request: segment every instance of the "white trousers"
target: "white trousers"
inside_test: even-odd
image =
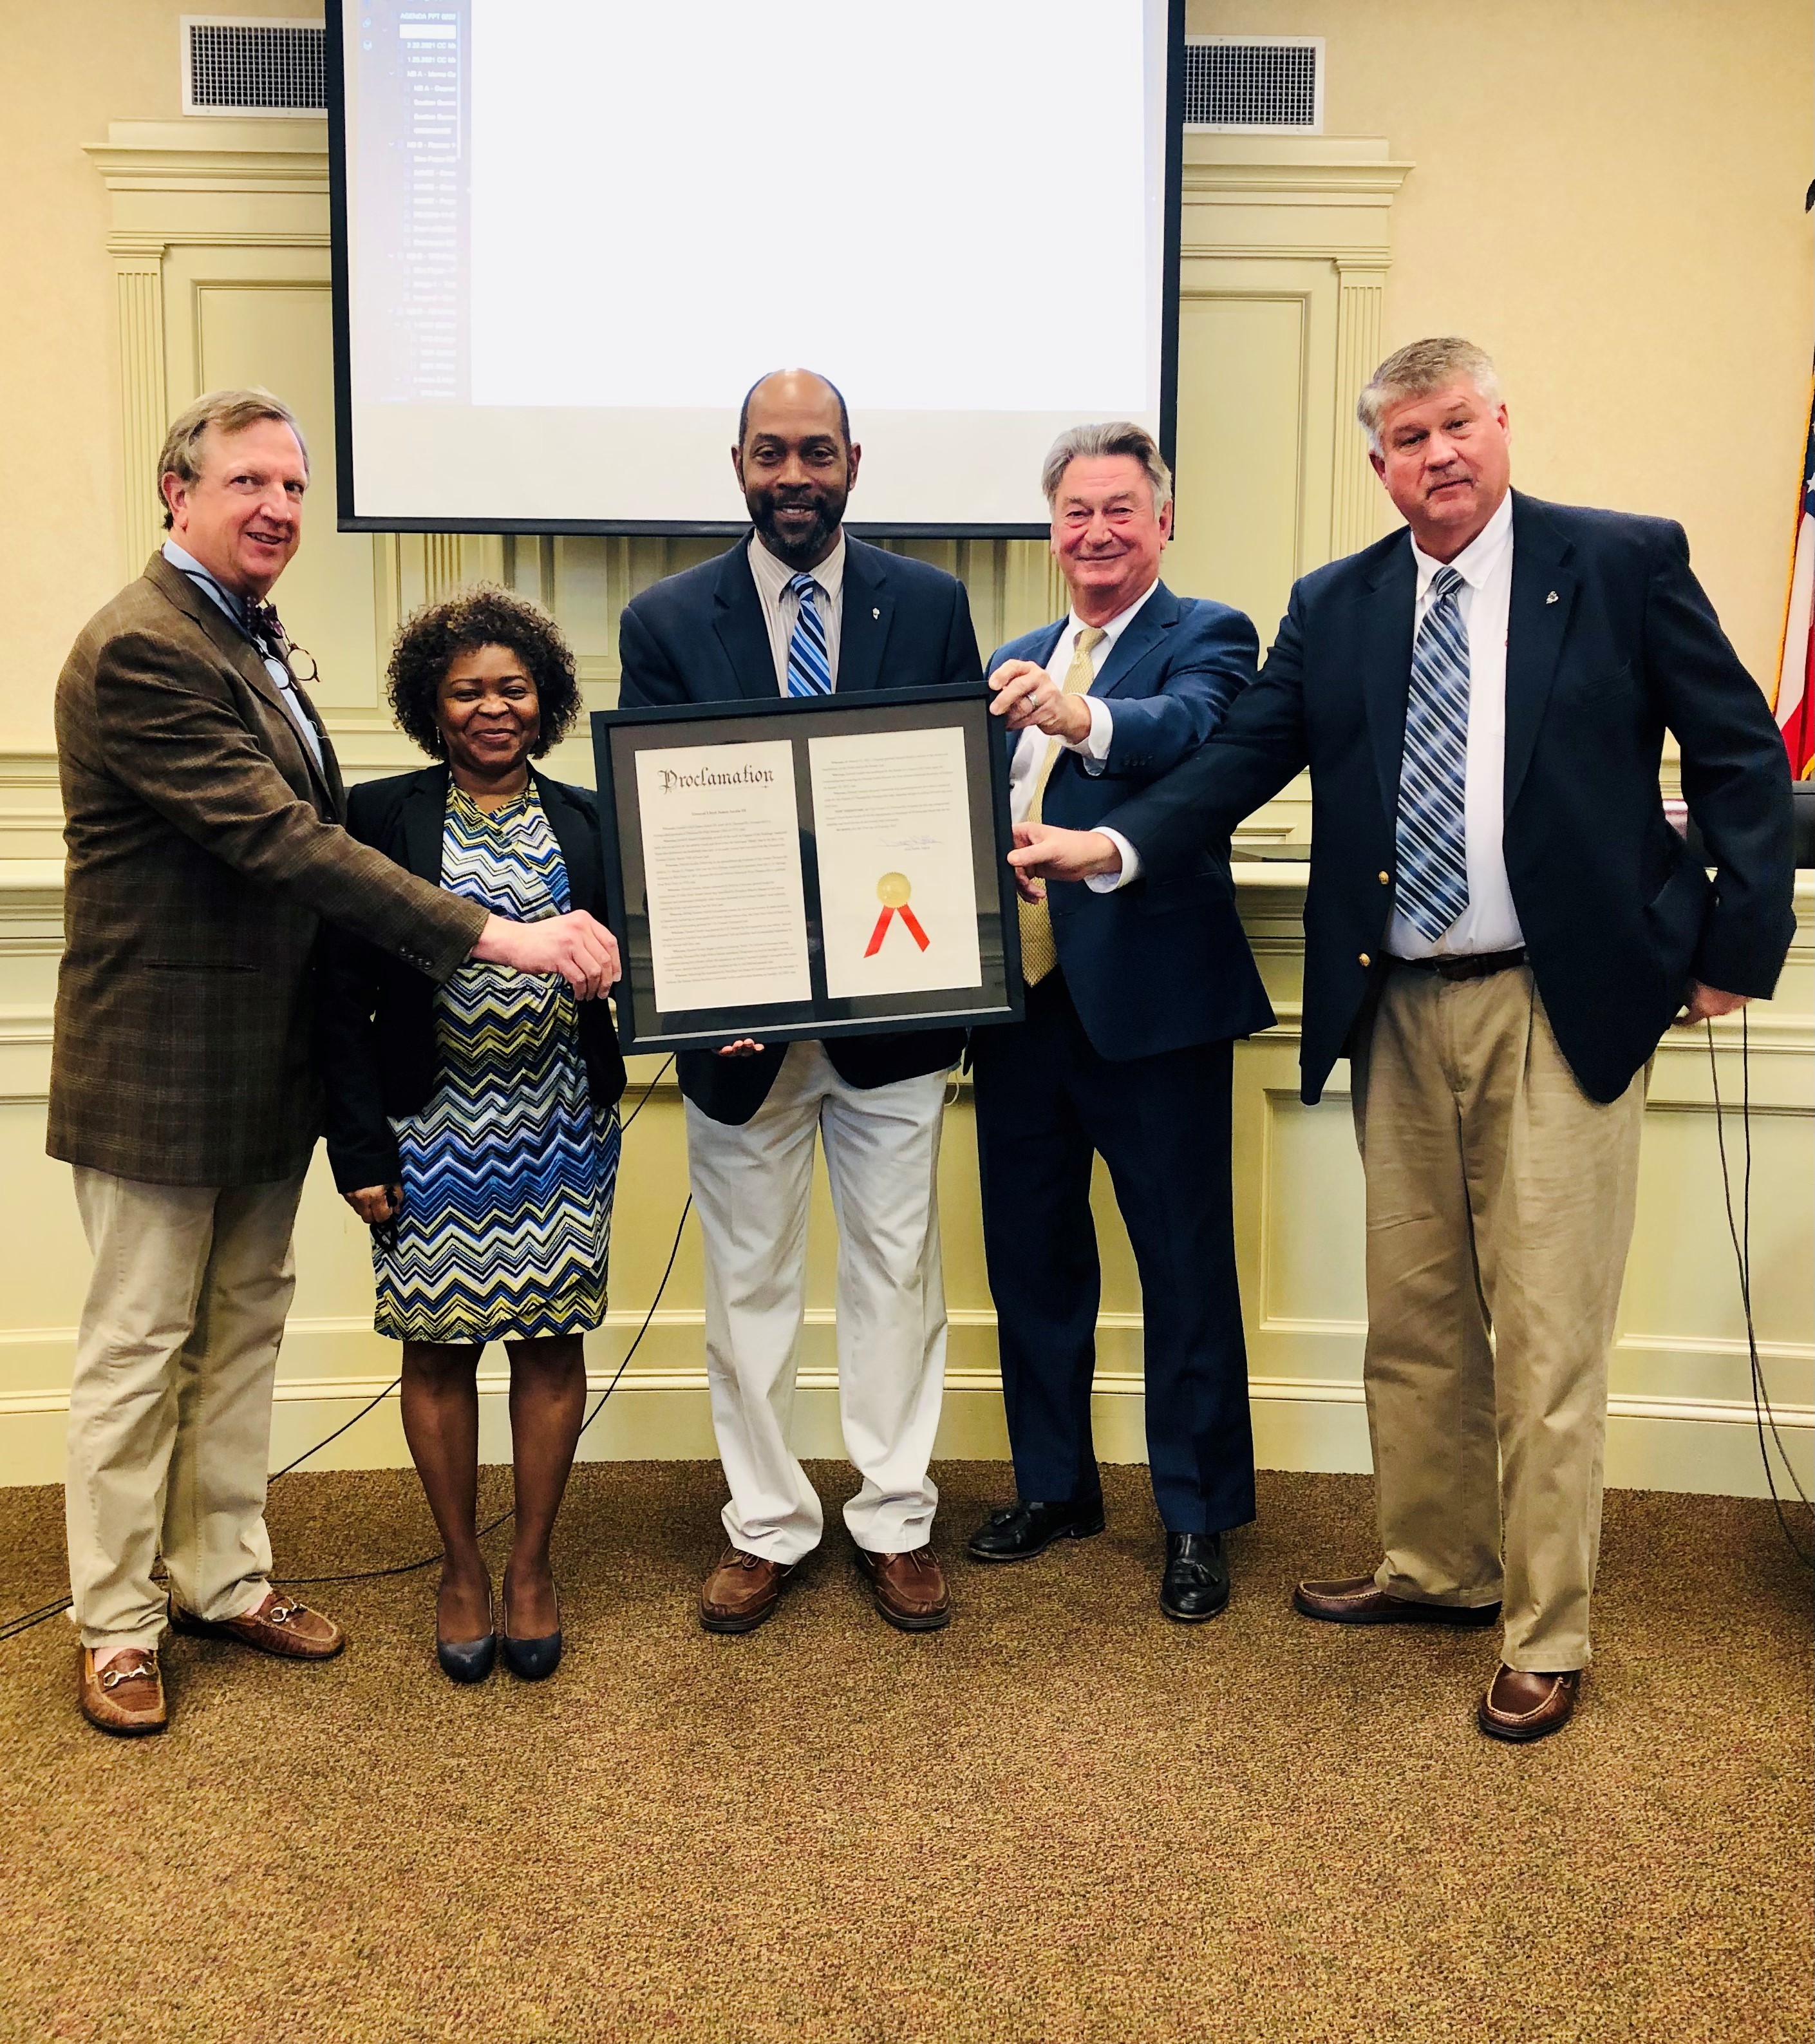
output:
[[[707,1364],[716,1438],[731,1499],[722,1515],[728,1538],[739,1549],[785,1565],[797,1562],[819,1543],[823,1508],[789,1442],[805,1300],[805,1261],[815,1130],[823,1140],[838,1234],[835,1324],[841,1417],[846,1447],[863,1484],[843,1508],[846,1526],[858,1546],[879,1554],[910,1551],[927,1543],[938,1495],[927,1473],[941,1408],[946,1330],[935,1190],[946,1076],[935,1073],[866,1090],[847,1085],[817,1042],[792,1044],[766,1103],[747,1125],[727,1127],[687,1106],[690,1179],[704,1245]]]
[[[89,1647],[155,1646],[166,1625],[166,1599],[152,1577],[160,1550],[177,1600],[185,1608],[216,1622],[241,1615],[263,1600],[272,1560],[264,1516],[274,1368],[294,1283],[291,1235],[303,1178],[226,1189],[154,1185],[79,1166],[73,1174],[79,1209],[95,1262],[78,1334],[68,1435],[66,1519],[74,1620]]]

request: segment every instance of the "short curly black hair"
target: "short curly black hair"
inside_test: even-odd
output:
[[[503,645],[522,659],[536,688],[541,723],[531,756],[539,759],[571,731],[581,713],[582,701],[574,656],[553,620],[539,608],[503,589],[482,585],[416,612],[401,628],[387,669],[387,696],[401,731],[433,758],[443,757],[444,749],[436,714],[439,689],[455,656],[489,645]]]

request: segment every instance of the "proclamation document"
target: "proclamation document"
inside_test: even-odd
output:
[[[964,732],[948,727],[812,738],[808,743],[820,888],[826,982],[831,997],[979,988],[982,982]]]
[[[809,1001],[812,997],[791,743],[785,741],[652,748],[637,754],[636,773],[656,1005],[663,1012]]]

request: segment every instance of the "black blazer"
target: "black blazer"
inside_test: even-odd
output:
[[[331,924],[324,926],[317,960],[319,1056],[327,1094],[326,1143],[336,1186],[343,1191],[397,1181],[400,1157],[388,1118],[416,1113],[426,1104],[439,1078],[432,1006],[435,982],[365,941]],[[355,786],[350,791],[347,828],[351,835],[423,879],[439,884],[449,773],[443,764]],[[604,862],[597,805],[591,791],[551,780],[531,768],[531,777],[565,863],[571,906],[605,919]],[[617,1101],[625,1088],[625,1071],[608,1001],[602,998],[579,1004],[579,1035],[593,1101],[601,1106]]]
[[[778,688],[771,645],[747,555],[748,536],[726,553],[654,585],[632,600],[620,619],[621,707],[653,706],[731,700],[777,701]],[[980,684],[980,665],[965,586],[953,576],[911,559],[888,554],[846,535],[837,693]],[[964,1044],[961,1031],[926,1031],[835,1038],[824,1048],[846,1083],[865,1089],[944,1069],[957,1062]],[[679,1083],[685,1095],[709,1118],[735,1126],[749,1122],[766,1099],[786,1050],[773,1045],[758,1055],[731,1059],[710,1051],[682,1051],[676,1059]]]
[[[1655,1050],[1693,978],[1735,994],[1769,997],[1794,933],[1791,802],[1786,756],[1763,697],[1735,655],[1690,567],[1683,529],[1668,521],[1548,504],[1514,493],[1514,564],[1506,656],[1504,849],[1510,887],[1534,974],[1560,1047],[1585,1091],[1602,1102],[1617,1098]],[[1314,801],[1301,1055],[1303,1097],[1316,1101],[1379,971],[1391,905],[1397,804],[1411,652],[1416,567],[1403,531],[1300,579],[1259,680],[1238,699],[1219,734],[1177,770],[1101,819],[1134,845],[1150,880],[1181,870],[1308,763]],[[1683,790],[1717,868],[1712,880],[1663,816],[1658,779],[1665,729],[1680,742]]]
[[[1048,882],[1047,892],[1059,968],[1091,1047],[1111,1062],[1149,1056],[1266,1029],[1275,1020],[1238,916],[1226,840],[1205,845],[1194,864],[1177,874],[1102,893],[1077,882]],[[1047,783],[1041,811],[1048,824],[1084,831],[1197,751],[1221,724],[1231,704],[1253,680],[1258,644],[1245,615],[1210,599],[1177,597],[1161,582],[1115,642],[1088,693],[1113,704],[1114,738],[1100,773],[1088,772],[1079,754],[1061,748]],[[1049,662],[1065,627],[1065,619],[1011,641],[991,658],[991,672],[1011,659]],[[1004,732],[1011,749],[1023,734]]]

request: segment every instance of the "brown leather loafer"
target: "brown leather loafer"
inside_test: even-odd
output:
[[[1293,1606],[1303,1616],[1326,1622],[1352,1625],[1418,1623],[1471,1629],[1486,1628],[1498,1622],[1502,1611],[1499,1602],[1477,1607],[1445,1605],[1395,1597],[1379,1588],[1372,1576],[1341,1579],[1301,1581],[1293,1592]]]
[[[911,1633],[942,1628],[950,1619],[950,1596],[940,1565],[930,1546],[904,1553],[884,1554],[857,1549],[857,1565],[869,1582],[877,1611],[892,1626]]]
[[[298,1600],[283,1596],[269,1591],[262,1604],[248,1614],[224,1621],[208,1621],[178,1607],[173,1596],[169,1609],[173,1629],[190,1636],[228,1639],[279,1658],[317,1661],[333,1658],[343,1650],[346,1638],[337,1624]]]
[[[1502,1664],[1478,1705],[1477,1722],[1482,1733],[1508,1742],[1530,1742],[1560,1730],[1571,1717],[1581,1684],[1581,1670],[1544,1673],[1513,1670]]]
[[[139,1736],[160,1731],[167,1723],[167,1708],[155,1650],[130,1648],[110,1658],[98,1677],[95,1670],[94,1650],[78,1646],[78,1702],[83,1716],[100,1731],[117,1736]]]
[[[755,1629],[772,1615],[796,1565],[784,1565],[739,1549],[729,1545],[703,1585],[700,1595],[700,1621],[704,1630],[721,1634],[741,1634]]]

